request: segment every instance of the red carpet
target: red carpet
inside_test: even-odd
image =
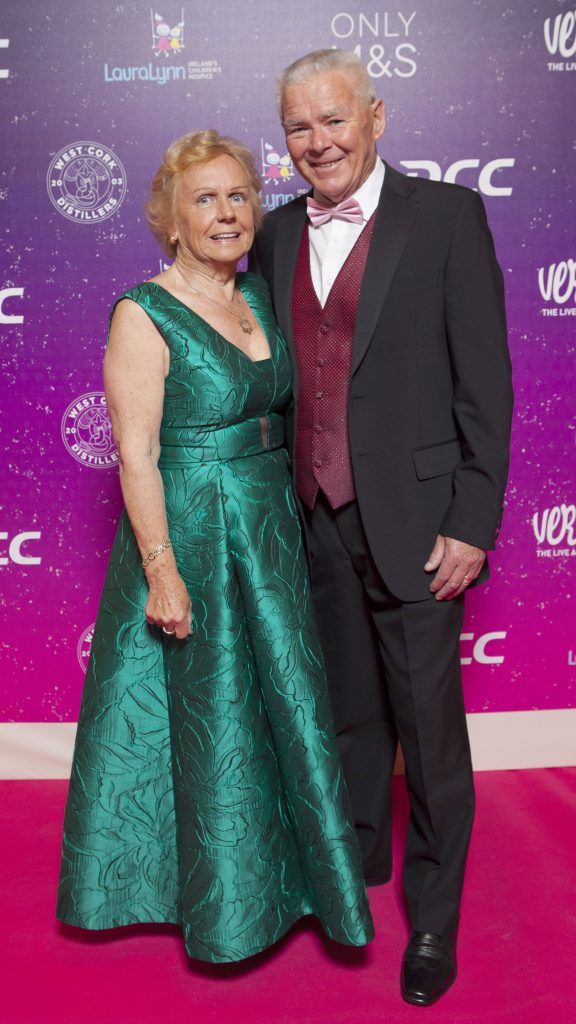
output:
[[[398,867],[392,884],[369,890],[377,931],[376,940],[364,951],[349,950],[327,942],[309,918],[270,951],[241,966],[210,967],[187,962],[176,927],[146,926],[89,935],[60,925],[53,919],[61,827],[66,788],[63,782],[0,782],[0,892],[0,1024],[291,1024],[398,1024],[423,1020],[428,1024],[573,1024],[576,1020],[576,904],[575,894],[576,768],[481,773],[477,775],[478,810],[468,872],[459,947],[460,976],[454,988],[434,1007],[423,1009],[402,1004],[398,988],[399,965],[407,933],[401,905]],[[403,779],[396,779],[397,866],[407,812]]]

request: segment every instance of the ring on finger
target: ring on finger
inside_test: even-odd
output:
[[[170,630],[163,626],[162,625],[162,630],[165,634],[170,636],[175,635],[176,631],[174,630]]]

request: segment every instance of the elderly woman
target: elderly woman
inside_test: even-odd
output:
[[[97,621],[83,697],[66,816],[58,915],[64,922],[93,930],[141,922],[174,922],[182,925],[188,955],[212,962],[238,961],[271,945],[303,915],[316,914],[330,938],[349,944],[364,945],[373,935],[358,849],[332,730],[323,666],[312,616],[299,527],[283,439],[283,415],[291,393],[289,359],[262,279],[235,271],[260,221],[259,182],[249,150],[211,130],[181,137],[168,148],[152,184],[148,215],[152,230],[174,261],[167,271],[127,292],[113,307],[104,369],[108,404],[121,461],[121,480],[125,506],[114,544]]]

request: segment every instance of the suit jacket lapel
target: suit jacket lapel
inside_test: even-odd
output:
[[[286,206],[286,215],[279,224],[276,232],[274,262],[274,301],[277,319],[288,344],[295,368],[297,364],[292,327],[292,313],[291,308],[294,273],[303,229],[306,221],[306,198],[301,197]]]
[[[409,179],[386,164],[385,178],[380,199],[360,293],[355,328],[351,372],[356,371],[369,346],[381,311],[397,267],[409,237],[419,204],[410,198],[415,187]]]

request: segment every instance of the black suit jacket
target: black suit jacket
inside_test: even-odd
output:
[[[349,440],[358,504],[373,557],[386,584],[402,601],[428,598],[431,576],[423,570],[438,532],[488,550],[494,546],[501,519],[508,464],[512,398],[510,362],[507,345],[503,282],[481,198],[473,191],[460,186],[408,177],[387,166],[360,295],[354,336],[349,394]],[[301,197],[267,215],[253,247],[252,267],[270,283],[277,318],[293,354],[296,399],[299,390],[291,318],[292,284],[299,244],[306,221],[306,198]]]

